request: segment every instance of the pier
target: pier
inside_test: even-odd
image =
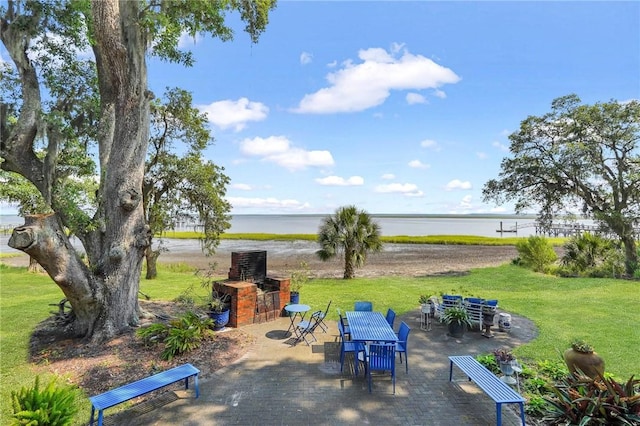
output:
[[[593,225],[589,225],[578,223],[573,223],[553,224],[548,227],[543,227],[540,223],[536,222],[520,224],[520,225],[516,222],[515,226],[509,227],[504,227],[502,220],[496,232],[501,234],[506,233],[514,233],[517,235],[519,229],[535,227],[535,235],[539,235],[551,237],[572,237],[586,232],[608,238],[615,238],[616,236],[609,231],[606,231],[599,226]],[[640,236],[640,228],[635,228],[635,234]]]

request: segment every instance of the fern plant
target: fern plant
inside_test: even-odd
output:
[[[12,391],[11,393],[13,412],[12,425],[47,426],[67,426],[72,424],[73,417],[77,411],[75,404],[75,394],[73,388],[69,386],[57,387],[55,379],[52,379],[44,389],[41,389],[39,376],[36,376],[34,386],[28,388],[23,386],[19,392]]]

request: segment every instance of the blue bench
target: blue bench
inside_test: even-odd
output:
[[[497,426],[502,425],[502,404],[519,404],[520,410],[520,416],[522,421],[522,425],[525,426],[524,398],[490,371],[481,364],[472,356],[449,356],[450,363],[449,380],[452,381],[454,363],[458,367],[468,376],[469,380],[474,382],[489,396],[496,402],[497,416]]]
[[[199,397],[199,393],[198,378],[199,370],[190,364],[185,364],[154,375],[89,398],[92,404],[90,425],[93,425],[95,411],[98,410],[98,426],[102,426],[103,418],[103,410],[161,388],[181,380],[185,380],[185,389],[189,389],[189,378],[194,377],[196,399]]]

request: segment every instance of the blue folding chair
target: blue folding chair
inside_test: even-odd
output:
[[[407,349],[408,337],[411,330],[409,326],[403,321],[400,326],[398,334],[398,342],[396,342],[395,348],[400,357],[400,361],[402,364],[402,354],[405,353],[405,366],[407,374],[408,372],[408,354]]]
[[[390,372],[393,385],[393,394],[395,394],[395,352],[396,344],[370,344],[368,347],[368,354],[366,355],[367,363],[367,372],[369,388],[369,392],[372,393],[372,372],[375,371]]]
[[[344,334],[344,336],[347,340],[351,340],[351,337],[350,328],[347,321],[342,315],[340,309],[337,310],[339,316],[338,327],[339,330],[342,338]]]
[[[372,302],[368,301],[356,301],[354,307],[354,311],[373,311],[373,306]]]
[[[388,308],[388,310],[386,314],[386,319],[389,324],[393,330],[396,314],[394,310],[390,308]]]

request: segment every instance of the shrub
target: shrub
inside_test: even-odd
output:
[[[618,277],[624,274],[625,269],[624,264],[624,255],[618,244],[611,240],[603,238],[599,236],[588,233],[584,233],[580,235],[574,236],[565,243],[564,248],[564,254],[561,260],[563,266],[568,273],[577,275],[593,277]]]
[[[585,424],[630,425],[640,423],[640,380],[631,377],[625,384],[621,384],[610,378],[599,378],[594,380],[582,375],[570,375],[553,387],[553,396],[545,397],[549,403],[548,410],[543,419],[549,421],[553,424]]]
[[[516,244],[516,248],[520,256],[521,264],[530,268],[537,272],[544,272],[545,268],[549,266],[555,261],[557,260],[557,255],[552,246],[545,237],[539,236],[530,236],[525,240],[521,240]]]
[[[53,378],[44,389],[40,388],[39,376],[36,376],[34,387],[30,388],[22,387],[19,392],[11,392],[13,411],[12,425],[61,426],[65,426],[70,425],[77,410],[75,406],[75,394],[73,388],[69,386],[57,387]]]
[[[165,360],[171,360],[176,356],[199,347],[202,340],[213,335],[212,329],[214,324],[212,318],[201,318],[193,312],[188,312],[182,317],[172,321],[168,324],[156,323],[137,331],[137,336],[141,338],[146,346],[163,342],[165,346],[161,354],[161,358]]]

